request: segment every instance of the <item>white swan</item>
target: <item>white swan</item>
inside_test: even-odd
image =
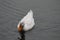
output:
[[[33,11],[31,9],[24,18],[20,21],[19,22],[17,26],[19,32],[20,31],[21,33],[22,30],[27,31],[31,29],[32,29],[35,24],[33,16]]]

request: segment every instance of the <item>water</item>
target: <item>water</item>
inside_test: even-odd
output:
[[[25,37],[26,40],[60,40],[60,0],[0,0],[0,40],[19,40],[16,38],[20,35],[19,34],[17,30],[17,25],[20,19],[24,17],[27,13],[29,10],[30,9],[32,9],[34,13],[35,22],[36,24],[33,30],[32,30],[28,32],[26,32]]]

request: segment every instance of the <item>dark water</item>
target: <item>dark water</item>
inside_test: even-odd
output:
[[[26,15],[30,8],[31,9],[32,9],[34,13],[35,23],[36,23],[35,27],[32,31],[26,32],[25,36],[26,35],[25,39],[26,37],[26,40],[60,40],[60,0],[0,0],[0,40],[19,40],[16,38],[20,35],[19,34],[17,31],[17,24],[21,18],[22,18]]]

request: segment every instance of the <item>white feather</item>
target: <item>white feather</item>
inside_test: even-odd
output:
[[[28,31],[28,30],[32,29],[35,24],[33,16],[33,13],[31,9],[24,18],[19,22],[18,27],[20,23],[24,23],[25,24],[23,28],[24,31]]]

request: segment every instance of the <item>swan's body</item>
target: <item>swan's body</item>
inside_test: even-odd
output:
[[[25,40],[25,34],[24,36],[25,31],[27,31],[31,29],[32,29],[35,24],[33,16],[33,13],[31,9],[24,18],[20,21],[19,22],[17,26],[18,30],[21,35],[21,39],[19,38],[21,40]]]
[[[18,28],[23,27],[23,29],[21,30],[27,31],[31,29],[32,29],[35,24],[34,22],[33,13],[31,9],[27,14],[18,24],[17,28],[20,29]],[[22,23],[22,27],[21,25]]]

